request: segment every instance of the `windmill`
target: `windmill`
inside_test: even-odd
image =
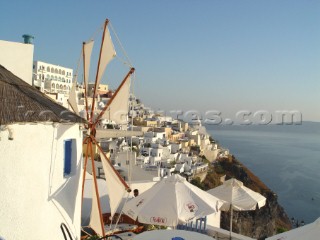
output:
[[[91,54],[93,49],[94,41],[83,42],[82,49],[83,71],[84,94],[85,100],[85,114],[86,122],[85,126],[87,133],[84,138],[83,143],[86,145],[84,151],[85,155],[82,188],[82,199],[83,197],[87,165],[91,160],[93,181],[93,191],[91,216],[89,225],[99,236],[105,236],[105,231],[102,214],[98,188],[94,159],[93,144],[97,147],[106,177],[107,186],[110,198],[111,217],[113,216],[125,193],[131,191],[129,186],[115,169],[99,144],[99,139],[121,137],[138,136],[143,134],[138,131],[132,131],[109,129],[102,129],[98,127],[100,119],[111,119],[119,123],[122,121],[121,114],[123,114],[122,108],[128,114],[128,103],[131,79],[135,69],[131,67],[119,86],[110,99],[101,110],[95,108],[97,96],[97,91],[102,77],[108,64],[116,55],[109,29],[109,20],[104,21],[103,31],[94,85],[92,95],[88,96],[88,84]],[[75,86],[73,86],[68,102],[75,113],[79,114],[75,98]],[[117,191],[112,191],[115,187]],[[89,105],[89,97],[91,101]]]

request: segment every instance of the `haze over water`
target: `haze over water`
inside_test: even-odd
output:
[[[273,191],[277,194],[280,205],[284,208],[289,217],[304,221],[308,223],[312,222],[320,217],[320,181],[319,177],[320,165],[320,123],[303,122],[303,125],[292,125],[242,126],[211,125],[206,127],[208,131],[221,146],[230,150],[233,155],[256,175]]]

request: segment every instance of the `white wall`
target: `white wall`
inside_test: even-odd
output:
[[[116,164],[120,164],[121,167],[129,167],[130,161],[134,162],[136,157],[136,153],[134,152],[128,151],[125,151],[117,153],[116,162]]]
[[[34,46],[31,44],[27,44],[0,40],[0,64],[17,76],[28,83],[28,84],[32,85],[32,76],[33,58]]]
[[[156,157],[162,158],[163,153],[163,149],[161,148],[152,148],[151,151],[151,156]]]
[[[171,153],[175,153],[179,151],[182,147],[181,144],[171,143]]]
[[[220,221],[221,211],[218,211],[218,212],[211,214],[207,216],[207,224],[211,226],[220,228]]]
[[[205,150],[204,149],[203,154],[206,158],[208,160],[211,162],[214,162],[212,161],[216,160],[217,156],[219,152],[219,150],[218,149],[215,149],[211,150]]]
[[[166,137],[166,133],[164,132],[154,132],[154,136],[158,139],[164,139]]]
[[[8,130],[0,131],[1,140],[0,143],[1,163],[0,174],[0,186],[1,190],[0,199],[0,226],[0,235],[5,239],[24,239],[28,238],[36,240],[45,238],[52,239],[64,239],[60,228],[60,224],[65,223],[75,237],[80,240],[81,180],[82,176],[81,172],[82,164],[82,132],[80,132],[78,124],[71,125],[46,123],[48,124],[17,124],[9,125],[14,130],[13,140],[8,140]],[[64,178],[64,140],[76,138],[76,142],[73,146],[74,151],[72,156],[74,161],[73,169],[70,176]]]
[[[52,93],[63,93],[67,95],[69,95],[70,90],[72,86],[73,73],[73,69],[60,66],[40,61],[34,61],[33,64],[34,65],[33,72],[34,73],[33,77],[34,85],[40,87],[40,82],[44,83],[44,86],[46,90]],[[60,88],[60,86],[63,86],[63,89]],[[54,84],[54,87],[52,87],[52,84]],[[56,88],[58,84],[59,88]],[[64,90],[64,87],[66,87],[66,90]],[[45,89],[41,90],[43,92],[44,90]]]

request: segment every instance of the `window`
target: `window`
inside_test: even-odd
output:
[[[76,152],[76,139],[69,139],[64,141],[64,170],[63,172],[65,177],[71,175],[72,171],[76,166],[76,158],[75,160]]]

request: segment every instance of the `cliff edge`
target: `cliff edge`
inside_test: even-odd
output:
[[[210,169],[205,179],[202,183],[197,182],[200,187],[206,190],[216,187],[222,184],[220,180],[222,176],[226,176],[226,179],[233,177],[243,182],[245,186],[261,194],[267,198],[267,201],[265,206],[259,209],[252,211],[234,211],[233,222],[233,232],[258,239],[265,239],[265,238],[276,234],[285,230],[291,229],[291,223],[287,215],[284,210],[279,204],[277,200],[277,195],[273,192],[255,175],[232,155],[227,158],[222,158],[216,161]],[[230,212],[222,212],[221,217],[221,227],[229,231],[230,217]]]

